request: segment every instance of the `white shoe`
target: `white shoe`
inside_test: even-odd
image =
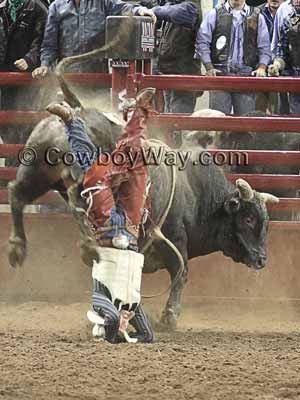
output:
[[[88,320],[94,324],[95,324],[99,325],[104,326],[104,319],[101,317],[95,312],[91,310],[90,309],[87,313],[87,316]]]
[[[90,309],[87,313],[87,316],[88,320],[94,324],[94,326],[92,330],[92,334],[94,338],[104,338],[105,334],[104,323],[104,319],[101,317],[95,312],[91,310]]]
[[[95,324],[92,330],[92,334],[94,338],[104,338],[105,334],[105,330],[103,326],[96,324]]]

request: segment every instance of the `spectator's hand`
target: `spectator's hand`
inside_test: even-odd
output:
[[[268,75],[274,77],[279,76],[280,72],[280,68],[275,63],[268,66]]]
[[[37,68],[32,72],[32,77],[35,79],[40,79],[44,77],[48,74],[49,70],[50,69],[46,66],[42,66]]]
[[[222,72],[220,70],[213,68],[211,69],[210,69],[206,71],[206,75],[209,76],[214,77],[221,74]]]
[[[285,67],[285,63],[284,60],[280,58],[276,58],[273,62],[273,64],[269,65],[268,70],[268,75],[271,76],[279,76],[282,69],[283,71]]]
[[[266,68],[265,66],[261,66],[259,67],[255,70],[252,72],[252,76],[261,77],[266,77]]]
[[[278,63],[274,62],[273,64],[269,65],[268,70],[268,75],[274,77],[276,77],[280,75],[280,65],[279,67]]]
[[[151,17],[153,25],[154,24],[155,24],[157,20],[156,16],[152,10],[150,9],[144,8],[140,10],[139,13],[140,16],[147,16]]]
[[[21,71],[26,71],[28,68],[29,67],[28,64],[25,59],[19,59],[14,62],[15,67]]]

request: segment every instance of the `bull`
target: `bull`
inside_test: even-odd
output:
[[[278,202],[277,198],[269,194],[256,192],[243,180],[239,180],[234,184],[228,182],[221,168],[214,165],[205,166],[198,163],[200,153],[203,149],[199,147],[186,150],[190,155],[186,168],[177,170],[176,166],[169,167],[166,162],[148,169],[151,182],[149,196],[151,200],[151,213],[144,225],[145,235],[141,234],[140,245],[145,255],[144,273],[152,273],[163,268],[167,269],[171,278],[171,290],[160,321],[170,328],[174,328],[180,312],[180,301],[182,290],[187,280],[189,259],[219,251],[236,261],[258,270],[265,266],[267,257],[266,246],[268,223],[267,202]],[[95,256],[95,244],[85,224],[85,213],[80,211],[87,205],[80,203],[81,182],[74,168],[66,166],[59,157],[54,165],[48,164],[45,154],[49,148],[58,148],[63,152],[69,151],[63,124],[57,117],[50,117],[43,120],[35,127],[26,144],[27,147],[34,148],[37,157],[30,166],[20,165],[17,172],[16,180],[9,184],[9,193],[13,223],[9,243],[9,261],[11,266],[23,265],[26,255],[26,238],[23,219],[24,206],[51,190],[57,190],[65,200],[69,203],[80,228],[83,259],[88,265]],[[87,131],[95,145],[106,151],[112,151],[122,128],[104,114],[94,109],[83,109],[81,116],[85,120]],[[63,78],[63,74],[59,74],[60,83],[65,96],[71,105],[78,106],[80,103]],[[150,144],[157,147],[166,145],[155,141]],[[76,61],[81,56],[75,56]],[[160,235],[153,235],[159,231]]]
[[[184,265],[183,272],[172,287],[162,317],[162,323],[174,327],[180,312],[180,296],[187,279],[189,259],[219,251],[236,261],[257,269],[264,267],[266,263],[266,243],[268,216],[265,204],[268,200],[273,202],[277,199],[271,195],[254,192],[244,180],[238,180],[235,185],[227,181],[221,169],[214,165],[207,166],[195,165],[201,151],[201,147],[191,150],[192,156],[184,170],[176,172],[176,182],[170,168],[163,164],[151,171],[151,224],[159,224],[163,215],[167,211],[161,229],[164,236],[175,245],[182,256]],[[56,147],[64,151],[69,150],[63,125],[57,117],[49,117],[39,123],[32,132],[26,146],[34,148],[38,157],[31,166],[22,165],[18,168],[16,180],[9,184],[10,203],[13,222],[12,232],[9,241],[9,261],[12,266],[22,265],[26,255],[26,238],[23,221],[23,210],[25,205],[32,202],[49,190],[57,189],[64,199],[68,202],[68,192],[62,176],[67,168],[60,159],[54,167],[48,164],[43,155],[48,148]],[[86,110],[84,117],[89,134],[96,145],[108,151],[112,150],[120,128],[97,110]],[[145,251],[145,263],[144,272],[154,272],[163,268],[167,269],[173,282],[177,276],[181,264],[176,255],[165,242],[154,240]],[[141,247],[145,244],[147,238],[142,238]],[[174,185],[172,203],[169,204],[172,191]]]

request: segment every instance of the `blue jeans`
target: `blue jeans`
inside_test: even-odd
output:
[[[255,111],[256,97],[255,93],[228,92],[223,91],[209,91],[209,108],[220,111],[226,114],[230,114],[233,107],[233,115],[242,115],[250,112]]]
[[[80,118],[76,118],[66,122],[65,125],[65,130],[68,140],[70,146],[72,151],[76,157],[78,163],[83,173],[86,173],[96,159],[97,155],[97,149],[87,134],[85,125],[84,121]]]
[[[248,93],[242,92],[209,91],[209,108],[217,110],[222,112],[226,114],[231,114],[233,108],[233,115],[242,115],[251,112],[255,111],[256,107],[256,93],[254,92]],[[247,65],[241,66],[230,65],[230,66],[223,64],[214,64],[214,67],[220,71],[223,76],[251,76],[253,69]]]
[[[171,90],[164,90],[164,96],[165,108],[164,112],[169,113],[193,113],[195,108],[196,100],[196,93],[194,92],[183,91]]]
[[[289,93],[290,112],[290,114],[300,114],[300,94],[294,93]]]

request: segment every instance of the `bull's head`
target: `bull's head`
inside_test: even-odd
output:
[[[268,226],[268,215],[266,207],[267,202],[275,203],[279,201],[275,196],[265,193],[259,193],[253,190],[247,182],[239,178],[236,182],[236,191],[228,197],[224,203],[225,219],[224,233],[222,249],[225,256],[230,256],[235,262],[241,262],[256,269],[260,269],[264,267],[266,263],[266,241]]]

